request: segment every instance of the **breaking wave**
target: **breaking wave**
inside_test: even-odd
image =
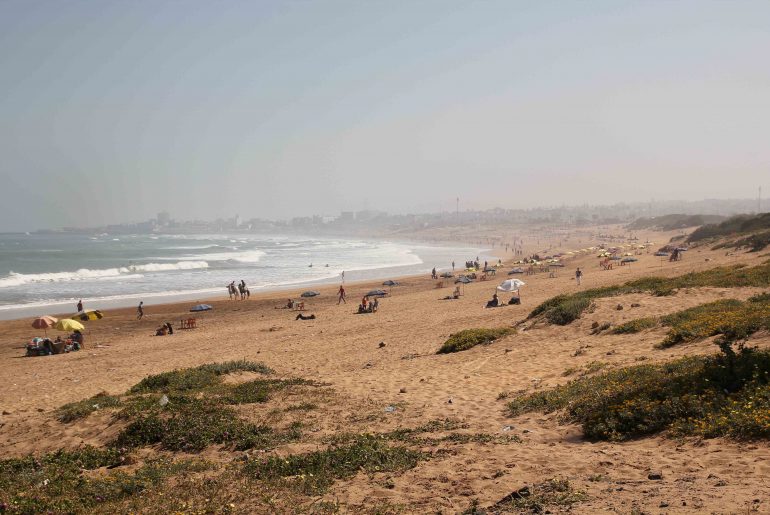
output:
[[[0,278],[0,288],[5,288],[37,283],[52,283],[91,280],[108,280],[129,279],[143,277],[142,273],[147,273],[183,270],[205,269],[210,265],[205,261],[180,261],[176,263],[153,263],[106,269],[82,269],[72,272],[61,272],[30,274],[19,274],[11,271],[8,276]]]

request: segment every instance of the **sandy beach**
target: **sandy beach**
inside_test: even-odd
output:
[[[107,443],[121,427],[97,415],[71,426],[56,421],[54,411],[59,406],[104,392],[120,395],[147,375],[207,363],[244,359],[265,363],[283,377],[299,377],[328,384],[328,399],[303,419],[313,438],[276,450],[280,453],[317,445],[321,438],[339,431],[380,432],[447,419],[459,421],[467,432],[516,437],[521,442],[466,442],[391,478],[391,485],[363,473],[336,483],[323,498],[341,503],[344,511],[356,513],[381,503],[403,507],[407,513],[462,513],[474,500],[487,507],[521,486],[562,477],[587,494],[587,500],[570,507],[573,513],[633,512],[708,513],[767,512],[770,501],[770,451],[765,444],[749,444],[723,440],[675,440],[656,435],[623,443],[593,442],[583,439],[578,426],[560,424],[557,415],[509,416],[505,410],[506,397],[566,382],[565,370],[600,362],[609,368],[633,364],[643,359],[655,362],[689,354],[711,353],[717,349],[710,340],[660,350],[652,348],[665,334],[659,329],[635,335],[590,335],[592,322],[616,322],[667,313],[720,298],[744,299],[758,292],[756,288],[699,288],[665,298],[639,294],[599,300],[594,311],[568,326],[535,327],[457,354],[435,355],[438,348],[453,332],[474,327],[512,327],[541,302],[557,294],[578,290],[573,273],[578,266],[585,271],[581,288],[610,285],[649,275],[672,276],[725,264],[758,264],[767,257],[697,248],[687,253],[683,261],[670,263],[648,253],[638,254],[638,262],[603,272],[594,252],[577,254],[553,278],[547,273],[523,276],[522,304],[484,310],[484,305],[511,266],[502,267],[496,277],[466,285],[460,300],[441,300],[455,288],[452,279],[439,286],[427,276],[402,277],[374,314],[353,314],[364,292],[381,285],[381,281],[346,284],[347,304],[337,305],[337,285],[320,287],[321,296],[306,300],[305,314],[316,314],[316,320],[295,320],[297,312],[281,308],[286,302],[286,292],[258,294],[245,301],[212,298],[213,311],[197,316],[198,329],[176,331],[172,336],[154,337],[155,328],[168,320],[177,327],[193,303],[146,305],[146,317],[137,321],[134,308],[107,311],[103,320],[88,322],[86,347],[81,352],[37,358],[25,358],[23,344],[35,334],[28,319],[0,322],[0,385],[0,449],[6,457]],[[547,248],[578,249],[591,244],[589,231],[572,237],[552,234],[524,244],[527,255]],[[639,233],[638,238],[663,243],[676,233]],[[770,336],[763,334],[751,339],[758,346],[770,346]],[[210,451],[223,461],[235,459],[235,453]],[[507,264],[515,259],[499,247],[495,249]],[[648,480],[650,471],[662,472],[662,480]],[[241,503],[237,512],[260,510]],[[250,416],[264,416],[256,409]]]

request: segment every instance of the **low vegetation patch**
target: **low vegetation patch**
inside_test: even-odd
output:
[[[770,302],[765,301],[743,302],[731,299],[712,302],[681,311],[661,318],[661,323],[670,328],[666,337],[658,346],[662,348],[670,347],[680,343],[700,340],[712,336],[720,335],[719,343],[730,343],[746,339],[756,332],[762,329],[770,329]]]
[[[513,328],[496,328],[492,329],[467,329],[451,335],[448,339],[436,353],[441,354],[463,351],[479,345],[484,345],[489,344],[498,339],[515,332]]]
[[[630,334],[637,333],[643,330],[650,329],[658,325],[658,319],[651,317],[646,317],[644,318],[636,319],[618,325],[612,328],[611,334]]]
[[[715,287],[770,287],[770,260],[760,265],[753,267],[738,265],[727,267],[719,267],[701,272],[694,272],[671,278],[655,277],[646,277],[619,285],[590,289],[571,294],[564,294],[553,297],[540,304],[528,315],[528,320],[543,316],[548,322],[559,325],[567,325],[581,316],[591,305],[593,300],[633,293],[647,293],[659,296],[674,294],[677,289],[714,286]]]
[[[732,241],[725,242],[715,246],[714,249],[727,248],[742,249],[746,248],[751,252],[758,252],[763,250],[770,245],[770,231],[764,231],[766,232],[757,233]]]
[[[62,407],[56,416],[66,423],[72,423],[104,408],[124,426],[115,439],[103,448],[90,447],[16,459],[0,459],[0,513],[184,512],[229,513],[239,510],[273,512],[291,511],[309,499],[304,496],[321,494],[336,480],[349,478],[359,472],[392,474],[412,468],[431,453],[420,449],[432,445],[504,443],[517,440],[515,436],[455,432],[467,427],[456,420],[436,420],[418,427],[377,434],[343,433],[320,443],[320,451],[280,456],[274,453],[240,454],[246,460],[224,460],[223,464],[175,456],[177,452],[197,452],[218,444],[224,449],[268,451],[301,438],[299,418],[305,411],[319,408],[302,396],[307,389],[326,385],[301,379],[256,378],[239,382],[223,381],[224,374],[241,371],[270,372],[260,364],[240,363],[198,367],[150,376],[121,396],[100,395]],[[284,409],[261,408],[263,423],[242,418],[243,405],[270,402],[277,392],[289,390],[284,397],[295,402]],[[153,446],[152,460],[139,448]],[[280,423],[284,414],[289,419]]]
[[[697,215],[675,214],[669,214],[656,217],[644,218],[639,218],[626,227],[631,230],[648,229],[652,229],[664,231],[668,231],[716,223],[725,220],[725,217],[717,215]]]
[[[24,458],[0,460],[0,512],[24,514],[51,513],[87,513],[134,496],[162,483],[166,478],[184,471],[208,469],[208,464],[199,460],[180,460],[175,462],[162,458],[149,461],[131,473],[115,470],[103,475],[91,475],[89,471],[120,465],[125,458],[124,452],[114,449],[101,450],[90,446],[73,451],[59,451],[39,457],[29,456]]]
[[[567,509],[574,504],[586,501],[589,496],[584,492],[575,490],[568,480],[554,478],[547,481],[517,490],[496,503],[493,508],[498,512],[511,510],[517,512],[543,513],[550,507],[566,507]]]
[[[131,388],[130,393],[165,392],[192,390],[199,390],[217,384],[221,382],[221,376],[238,372],[254,372],[268,375],[274,372],[262,363],[257,363],[243,360],[214,364],[205,364],[198,367],[176,370],[146,377],[136,385]]]
[[[60,422],[67,423],[84,418],[90,414],[101,409],[111,408],[120,405],[120,400],[118,397],[109,395],[103,392],[88,399],[80,401],[69,403],[61,407],[57,411],[57,418]]]
[[[763,213],[755,215],[740,215],[732,217],[718,224],[707,224],[697,229],[689,236],[687,241],[692,242],[698,242],[709,239],[734,236],[751,232],[762,232],[770,230],[770,213]]]
[[[550,390],[535,393],[517,398],[508,404],[511,416],[533,411],[550,412],[564,409],[564,420],[581,424],[585,436],[592,439],[621,440],[667,431],[675,435],[697,435],[706,437],[727,436],[741,439],[766,438],[770,436],[770,352],[743,348],[737,353],[727,346],[720,354],[703,357],[689,357],[663,364],[640,365],[613,370],[590,377],[581,378]]]
[[[390,446],[382,435],[363,434],[357,436],[355,440],[344,445],[331,445],[328,449],[302,454],[295,454],[281,457],[272,456],[260,461],[253,461],[246,464],[245,469],[246,473],[257,479],[264,481],[288,480],[293,487],[308,495],[322,494],[335,480],[351,477],[360,471],[369,473],[384,472],[398,472],[413,468],[425,455],[419,452],[400,446]]]

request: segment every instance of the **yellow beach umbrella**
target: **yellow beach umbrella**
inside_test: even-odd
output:
[[[53,327],[59,331],[70,332],[77,330],[81,331],[85,330],[83,324],[77,321],[70,319],[60,319],[55,323]]]

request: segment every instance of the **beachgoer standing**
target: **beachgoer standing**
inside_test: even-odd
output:
[[[339,306],[340,302],[346,303],[345,294],[345,290],[344,288],[341,284],[338,293],[338,304]]]
[[[454,273],[455,270],[455,261],[452,261],[452,269]]]
[[[82,312],[83,310],[83,306],[82,299],[78,301],[77,306],[77,312]]]
[[[137,319],[140,320],[142,319],[144,314],[143,307],[143,301],[140,301],[140,302],[137,308]]]
[[[341,279],[344,284],[345,277],[345,274],[344,269],[341,273]]]
[[[581,285],[581,281],[583,273],[582,272],[578,267],[576,271],[575,274],[575,276],[577,284],[579,287]]]

